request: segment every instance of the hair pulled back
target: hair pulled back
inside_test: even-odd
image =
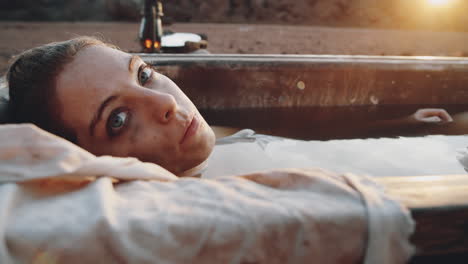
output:
[[[111,46],[97,39],[90,37],[80,37],[61,42],[55,42],[30,49],[16,56],[9,68],[6,75],[9,91],[9,99],[8,114],[10,123],[31,123],[47,131],[76,143],[76,133],[65,127],[59,116],[62,106],[57,102],[55,94],[57,77],[67,63],[71,62],[76,54],[82,49],[91,45],[104,45]]]

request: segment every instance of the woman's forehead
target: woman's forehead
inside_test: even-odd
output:
[[[103,87],[104,84],[108,84],[113,81],[118,81],[119,77],[123,77],[128,70],[128,63],[131,57],[130,55],[124,52],[101,45],[95,45],[84,48],[77,53],[72,61],[66,65],[57,77],[57,88],[62,89],[62,85],[68,88],[77,88],[77,86],[86,86],[79,89]]]
[[[57,76],[56,83],[56,96],[60,104],[64,106],[62,114],[65,119],[74,120],[83,125],[87,124],[98,107],[109,96],[116,93],[129,79],[128,63],[131,57],[129,54],[104,46],[91,46],[79,51],[71,62],[64,67],[61,73]]]
[[[99,68],[103,68],[108,67],[125,69],[128,62],[131,56],[127,53],[102,45],[94,45],[85,48],[81,50],[76,54],[74,59],[70,64],[71,67],[86,68],[92,69],[96,67]]]

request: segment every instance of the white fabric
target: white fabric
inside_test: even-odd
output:
[[[202,40],[200,35],[195,34],[191,33],[174,33],[167,35],[163,35],[161,41],[161,46],[164,47],[184,47],[187,41],[192,42],[199,42]]]
[[[382,138],[360,139],[352,139],[321,141],[316,140],[306,141],[256,134],[251,129],[246,129],[229,137],[223,138],[219,141],[208,161],[208,167],[203,173],[204,177],[215,177],[221,173],[236,174],[246,173],[253,170],[260,170],[290,167],[319,167],[339,173],[352,173],[362,175],[369,175],[373,177],[394,176],[410,176],[456,174],[466,174],[464,168],[457,158],[460,147],[468,146],[468,136],[464,135],[458,136],[451,136],[437,135],[421,137]]]
[[[468,148],[463,148],[458,150],[458,155],[457,157],[459,161],[467,172],[468,172]]]
[[[29,125],[2,125],[0,129],[0,263],[308,263],[382,263],[405,263],[413,251],[407,239],[413,230],[413,223],[406,209],[386,195],[368,179],[350,175],[339,175],[315,169],[280,170],[247,174],[241,177],[220,177],[213,179],[179,178],[154,164],[141,163],[135,159],[96,157],[72,144]]]

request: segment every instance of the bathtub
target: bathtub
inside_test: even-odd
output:
[[[249,128],[265,133],[306,140],[320,140],[424,135],[432,131],[425,129],[402,128],[395,130],[382,129],[366,130],[361,128],[377,120],[395,119],[406,116],[421,108],[444,108],[452,114],[468,110],[468,59],[435,57],[406,57],[302,55],[159,55],[138,54],[146,61],[154,65],[158,71],[168,76],[177,83],[192,100],[211,125],[230,126],[240,128]],[[401,177],[382,177],[376,179],[388,188],[389,192],[400,197],[410,209],[417,224],[416,231],[412,239],[419,251],[412,263],[448,263],[459,263],[461,258],[468,259],[468,175],[456,174],[436,174]]]

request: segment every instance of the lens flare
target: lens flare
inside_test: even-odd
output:
[[[434,6],[442,6],[447,5],[451,2],[453,1],[451,0],[427,0],[428,3]]]

